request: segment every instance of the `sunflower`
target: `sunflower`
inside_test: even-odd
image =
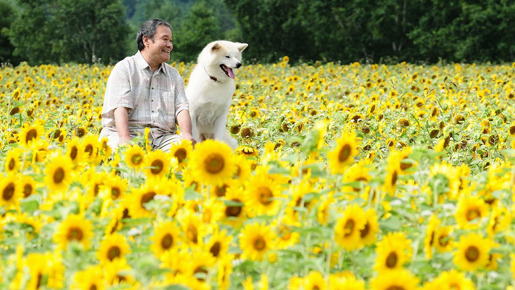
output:
[[[392,289],[401,290],[405,290],[418,289],[419,279],[407,270],[403,269],[399,269],[395,270],[382,273],[372,279],[370,283],[371,290],[388,290]]]
[[[203,245],[206,232],[206,225],[203,224],[200,217],[189,210],[179,217],[180,226],[183,234],[182,240],[192,247],[201,246]]]
[[[206,250],[217,260],[223,260],[228,254],[229,246],[233,238],[231,235],[228,235],[226,230],[221,230],[223,231],[216,230],[212,235],[206,245]]]
[[[471,233],[460,237],[460,241],[455,244],[456,252],[455,250],[453,261],[456,266],[462,270],[467,271],[475,271],[479,269],[483,268],[487,265],[489,258],[489,252],[494,246],[493,240],[487,238],[483,238],[481,234]]]
[[[327,225],[331,216],[331,212],[330,210],[335,201],[334,197],[331,195],[325,195],[319,203],[319,205],[317,209],[317,221],[322,225]]]
[[[484,201],[484,200],[476,196],[469,196],[465,195],[458,200],[457,209],[455,213],[455,218],[458,225],[461,229],[477,229],[480,225],[482,219],[486,217],[489,213],[488,205]]]
[[[38,253],[29,253],[25,259],[23,265],[29,269],[30,279],[28,279],[28,283],[25,285],[26,289],[40,289],[42,284],[44,284],[43,278],[49,274],[48,263],[47,264],[48,258],[48,254]],[[24,269],[20,269],[21,272]]]
[[[470,290],[474,290],[475,288],[474,284],[470,279],[466,278],[465,273],[456,271],[454,269],[450,271],[444,271],[435,279],[440,287],[441,290],[443,286],[444,289],[455,289]]]
[[[222,219],[222,223],[230,225],[235,228],[238,228],[244,222],[247,217],[246,212],[246,208],[245,204],[246,202],[244,194],[243,189],[239,187],[232,187],[227,190],[224,199],[224,209],[223,211],[224,215]]]
[[[351,132],[344,132],[342,136],[338,139],[335,148],[326,155],[329,161],[329,165],[333,174],[343,173],[348,166],[354,162],[354,158],[358,153],[357,149],[358,145],[355,133]]]
[[[132,168],[137,169],[141,168],[143,166],[146,155],[144,149],[136,144],[134,144],[127,148],[125,152],[125,161],[128,166]]]
[[[222,201],[218,199],[212,198],[208,200],[203,202],[200,209],[201,213],[202,221],[206,224],[211,225],[215,224],[223,218],[224,205]]]
[[[250,210],[253,214],[262,215],[275,215],[278,211],[280,207],[281,188],[278,183],[265,173],[261,174],[257,174],[252,176],[248,182],[245,189],[245,200],[246,200]]]
[[[370,161],[364,159],[354,164],[349,167],[349,168],[345,173],[343,177],[344,186],[342,187],[342,191],[346,192],[355,193],[366,192],[367,196],[370,191],[370,186],[367,185],[372,178],[369,172]]]
[[[236,148],[235,151],[238,155],[241,155],[249,157],[257,157],[259,154],[258,150],[252,147],[245,145],[243,145]]]
[[[207,283],[207,279],[210,273],[214,268],[216,261],[214,257],[212,257],[211,253],[203,251],[193,251],[193,252],[188,261],[188,265],[184,275],[187,277],[193,278],[193,285],[197,285],[196,281],[197,282],[202,284]],[[197,287],[192,287],[192,289],[200,289]],[[191,285],[190,283],[185,285]]]
[[[276,246],[277,249],[285,249],[293,246],[299,242],[300,238],[300,234],[294,230],[296,227],[300,227],[300,223],[297,222],[292,219],[285,216],[281,221],[277,221],[272,224],[275,228],[277,233]]]
[[[509,229],[512,220],[512,216],[508,210],[504,207],[499,205],[499,206],[493,209],[489,221],[487,228],[487,232],[490,237],[494,236],[497,233],[505,231]]]
[[[428,225],[426,229],[426,234],[424,240],[424,246],[426,257],[429,259],[431,259],[433,255],[433,248],[435,241],[435,232],[437,228],[440,224],[441,220],[433,214],[430,219]]]
[[[60,155],[55,157],[56,158],[51,158],[51,162],[47,163],[45,170],[45,183],[50,190],[63,191],[67,189],[69,185],[72,181],[72,163],[69,157]]]
[[[128,187],[127,180],[120,177],[116,175],[108,175],[108,176],[100,186],[100,190],[102,190],[105,194],[107,199],[116,200],[124,196]]]
[[[178,247],[180,230],[179,229],[174,222],[163,222],[155,226],[154,234],[151,238],[152,242],[151,249],[155,256],[159,258],[164,252],[169,252]]]
[[[453,227],[451,226],[440,226],[436,228],[434,235],[434,243],[433,245],[437,252],[440,253],[448,252],[452,250],[452,239]]]
[[[328,289],[328,286],[325,279],[319,271],[311,271],[308,275],[303,278],[304,282],[304,288],[302,289],[311,290],[321,290]]]
[[[147,177],[161,177],[166,176],[170,172],[171,166],[171,158],[170,154],[165,152],[161,150],[155,150],[148,153],[145,159],[143,166],[143,171]]]
[[[242,183],[249,179],[252,173],[251,165],[254,164],[243,155],[234,155],[234,161],[236,166],[236,170],[235,175],[233,180],[237,180],[240,183]]]
[[[94,135],[88,135],[83,138],[82,137],[81,145],[84,155],[84,157],[88,160],[93,164],[96,164],[96,162],[100,161],[98,157],[99,157],[100,144],[98,138],[98,136]]]
[[[379,232],[379,225],[376,211],[373,209],[368,209],[365,213],[365,223],[364,228],[360,230],[360,243],[366,246],[372,245],[376,242],[377,236]]]
[[[18,148],[16,148],[8,151],[5,157],[4,162],[4,167],[6,172],[9,173],[13,173],[19,171],[22,165],[21,155],[24,151]]]
[[[411,240],[407,239],[405,234],[401,232],[396,232],[394,233],[388,233],[377,245],[376,251],[377,255],[374,266],[374,269],[378,272],[392,271],[393,270],[401,269],[406,262],[411,258],[412,252],[411,244]]]
[[[76,242],[82,245],[83,249],[88,249],[92,239],[93,235],[92,223],[84,217],[79,215],[69,215],[66,219],[62,221],[58,227],[57,231],[54,235],[54,241],[60,249],[66,249],[69,243]]]
[[[131,274],[133,272],[131,266],[128,264],[126,259],[116,259],[111,262],[106,264],[105,264],[103,268],[105,280],[109,286],[115,286],[110,288],[117,288],[116,286],[122,286],[120,288],[128,288],[129,285],[133,289],[142,289],[141,285],[139,285]]]
[[[74,274],[71,289],[86,290],[96,289],[98,290],[105,289],[103,277],[103,269],[98,264],[94,266],[88,266],[85,270],[79,271]]]
[[[189,159],[192,151],[193,151],[193,147],[191,141],[186,139],[182,139],[181,141],[173,144],[170,149],[170,155],[177,160],[179,168],[180,169],[186,167],[186,163]]]
[[[44,128],[41,122],[37,121],[36,122],[30,125],[26,122],[18,135],[18,139],[20,140],[20,145],[26,148],[31,147],[32,144],[39,139],[44,135]]]
[[[0,207],[4,205],[6,209],[17,208],[19,204],[20,199],[23,198],[23,194],[21,185],[18,179],[20,178],[13,174],[8,174],[7,176],[0,178],[0,190],[2,195],[0,201]]]
[[[84,161],[85,157],[84,150],[80,141],[78,137],[75,136],[70,140],[66,143],[66,154],[70,159],[73,163],[75,165],[77,165]]]
[[[329,277],[329,289],[339,289],[360,290],[365,290],[365,284],[363,281],[359,280],[353,275],[352,274],[348,275],[331,274]]]
[[[135,190],[134,189],[131,195],[127,197],[131,200],[130,206],[130,210],[132,217],[150,217],[154,215],[154,210],[148,207],[148,203],[153,200],[155,196],[162,193],[166,191],[162,184],[151,179]]]
[[[112,262],[116,259],[125,259],[126,254],[130,253],[130,247],[126,240],[125,236],[115,233],[105,237],[101,243],[99,248],[97,252],[97,257],[101,264],[104,264]]]
[[[196,146],[191,155],[191,159],[189,164],[192,170],[191,174],[193,175],[195,179],[201,181],[206,184],[213,185],[218,185],[222,184],[226,181],[231,179],[236,171],[236,166],[232,158],[232,149],[225,143],[220,141],[209,139],[197,145]]]
[[[243,253],[243,259],[249,259],[253,261],[262,261],[264,258],[267,252],[275,247],[274,244],[275,237],[274,233],[270,227],[262,224],[256,223],[246,224],[239,234],[239,245]]]
[[[431,166],[430,171],[429,177],[431,181],[430,186],[432,190],[430,191],[437,194],[438,198],[437,202],[442,202],[445,200],[445,196],[450,199],[454,199],[458,196],[460,184],[461,184],[458,173],[457,169],[451,165],[444,162],[442,163]]]
[[[365,224],[366,224],[364,211],[359,205],[354,204],[348,206],[343,212],[341,217],[337,220],[334,231],[335,235],[335,239],[337,243],[347,250],[352,250],[360,248],[364,245],[360,238],[361,231],[365,229]]]

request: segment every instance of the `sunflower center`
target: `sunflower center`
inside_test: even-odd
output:
[[[72,160],[75,160],[77,158],[78,152],[78,148],[75,146],[71,148],[70,153],[69,155]]]
[[[443,235],[444,236],[440,236],[438,239],[439,244],[443,247],[447,246],[449,243],[449,238],[448,240],[447,236]]]
[[[258,190],[258,194],[259,202],[264,205],[268,205],[272,203],[271,197],[272,199],[273,195],[273,194],[271,190],[267,187],[259,187]]]
[[[93,152],[93,146],[91,144],[87,144],[85,148],[84,152],[88,153],[88,156],[91,156]]]
[[[408,157],[404,157],[401,161],[400,163],[400,167],[402,171],[404,171],[411,167],[412,165],[408,160],[407,162]]]
[[[405,288],[401,286],[393,285],[392,285],[387,288],[385,289],[388,290],[405,290]]]
[[[155,192],[149,192],[144,194],[143,194],[141,198],[140,203],[142,207],[148,202],[153,199],[156,194]]]
[[[119,258],[121,254],[121,251],[119,247],[117,246],[112,246],[107,252],[107,258],[111,261],[112,261],[116,258]]]
[[[23,193],[25,198],[31,195],[33,191],[33,186],[30,184],[25,184],[23,188]]]
[[[390,252],[386,259],[386,266],[389,268],[394,268],[396,266],[398,259],[396,252],[392,251],[393,252]]]
[[[131,158],[131,162],[135,165],[140,165],[143,160],[143,159],[142,155],[138,154],[134,154]]]
[[[214,257],[218,257],[220,253],[221,247],[221,245],[219,241],[215,242],[211,247],[209,251]]]
[[[65,172],[63,168],[61,166],[54,171],[53,178],[54,184],[58,184],[62,183],[65,177]]]
[[[187,238],[191,241],[196,244],[198,241],[198,232],[196,227],[190,224],[189,226],[188,224],[187,233],[186,231]]]
[[[183,148],[179,148],[174,154],[174,155],[177,159],[179,163],[181,163],[186,159],[187,155],[187,151]]]
[[[150,170],[152,174],[156,175],[160,173],[164,168],[164,162],[161,160],[154,160],[151,164],[151,170]]]
[[[67,236],[67,240],[70,241],[74,240],[77,241],[81,241],[83,237],[83,230],[77,227],[71,227],[68,231]]]
[[[211,153],[205,158],[204,162],[206,171],[211,174],[216,174],[221,172],[224,168],[224,158],[219,154],[215,153]]]
[[[228,186],[225,184],[221,186],[216,186],[215,189],[215,193],[218,197],[222,197],[225,196]]]
[[[261,237],[259,237],[255,239],[253,245],[254,249],[261,251],[265,249],[266,247],[266,241]]]
[[[168,233],[162,237],[161,242],[161,247],[166,250],[172,247],[174,240],[173,241],[173,236],[169,233]]]
[[[205,277],[207,276],[208,272],[205,266],[200,266],[194,269],[194,275],[198,281],[205,281]],[[196,276],[198,275],[196,274],[202,274],[200,275]]]
[[[391,185],[394,186],[396,183],[398,175],[396,170],[395,170],[392,175],[391,181]]]
[[[118,187],[114,187],[112,188],[111,189],[111,196],[116,199],[117,198],[120,196],[121,192],[121,191]]]
[[[33,140],[33,139],[37,138],[37,130],[35,129],[31,129],[27,132],[26,137],[26,141],[27,143]]]
[[[468,210],[466,215],[467,221],[471,221],[475,219],[480,216],[480,212],[478,208],[470,208],[472,209]]]
[[[355,224],[354,220],[350,219],[346,221],[344,225],[344,237],[350,237],[348,236],[352,235]]]
[[[338,156],[338,161],[341,163],[346,162],[350,156],[351,152],[351,148],[349,144],[344,144],[340,150]]]
[[[225,211],[225,215],[228,217],[237,217],[241,214],[242,210],[242,207],[240,206],[228,206]],[[237,202],[242,202],[238,199],[233,199],[230,201]]]
[[[370,226],[368,222],[366,223],[364,228],[360,230],[360,236],[361,238],[365,238],[368,234],[370,230]]]
[[[11,158],[9,161],[8,166],[8,170],[10,171],[14,170],[16,163],[16,161],[15,160]]]
[[[475,246],[469,246],[465,251],[465,258],[470,262],[475,262],[479,257],[479,253],[480,255],[479,249]]]
[[[90,286],[89,289],[90,290],[97,290],[97,286],[94,284]]]
[[[11,182],[5,187],[2,193],[2,196],[3,200],[8,201],[13,197],[15,190],[15,184]]]

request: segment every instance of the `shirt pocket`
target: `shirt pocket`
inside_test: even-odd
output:
[[[168,122],[175,123],[175,94],[171,91],[166,91],[162,93],[162,106],[164,113],[163,111],[165,118],[165,122]]]

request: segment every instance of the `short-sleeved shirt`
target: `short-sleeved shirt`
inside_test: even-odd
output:
[[[129,131],[131,135],[143,134],[145,127],[150,127],[150,137],[157,138],[167,134],[173,134],[177,133],[176,118],[181,111],[189,108],[184,89],[184,82],[177,70],[163,62],[154,73],[139,51],[135,55],[127,57],[115,65],[108,79],[105,92],[102,116],[102,125],[105,131],[116,132],[114,116],[114,110],[119,107],[128,107],[128,119]]]

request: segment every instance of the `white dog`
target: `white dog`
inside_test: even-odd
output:
[[[185,92],[189,103],[189,108],[192,121],[192,135],[199,142],[209,139],[213,139],[220,140],[225,142],[234,149],[238,145],[236,140],[231,137],[226,127],[228,114],[235,88],[234,77],[235,79],[235,70],[241,66],[242,52],[249,44],[219,40],[207,44],[198,57],[197,63],[190,75],[188,85]]]

